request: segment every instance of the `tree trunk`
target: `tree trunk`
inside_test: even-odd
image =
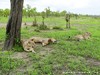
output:
[[[44,19],[43,17],[42,24],[43,26],[44,24]]]
[[[70,15],[69,13],[69,17],[68,28],[70,29],[71,28],[70,23]]]
[[[6,36],[4,45],[3,50],[7,50],[11,49],[16,45],[22,46],[20,41],[21,37],[21,33],[20,35],[21,31],[21,27],[22,19],[22,14],[23,4],[24,0],[10,0],[11,4],[11,7],[10,14],[6,29]]]
[[[66,23],[66,28],[70,28],[69,29],[71,28],[70,23],[70,14],[66,14],[66,19],[65,17]]]

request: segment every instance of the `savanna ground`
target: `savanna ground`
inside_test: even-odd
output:
[[[65,18],[63,17],[50,17],[45,19],[45,23],[48,27],[49,28],[56,26],[60,27],[62,29],[54,29],[46,30],[42,30],[39,32],[33,31],[37,28],[31,26],[32,24],[33,18],[25,18],[24,16],[23,20],[23,24],[25,21],[27,24],[27,29],[25,25],[22,25],[21,36],[22,34],[22,39],[27,39],[33,36],[48,37],[52,37],[56,39],[57,39],[58,43],[52,44],[50,44],[44,47],[43,48],[40,44],[35,47],[36,54],[35,54],[31,52],[27,52],[23,51],[19,52],[17,51],[20,51],[20,48],[17,48],[12,51],[0,51],[0,75],[100,75],[100,35],[100,18],[83,17],[77,18],[79,19],[71,18],[71,29],[66,29],[65,23],[66,25]],[[79,41],[74,41],[68,40],[66,39],[70,36],[72,37],[74,36],[82,33],[87,32],[87,31],[92,33],[92,35],[91,39],[78,42]],[[5,26],[7,22],[7,18],[1,17],[0,18],[0,50],[2,49],[5,37]],[[42,19],[41,17],[37,17],[37,20],[38,24],[41,24]]]

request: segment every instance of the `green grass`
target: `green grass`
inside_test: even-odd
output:
[[[14,52],[7,51],[5,52],[0,52],[0,74],[7,74],[11,71],[9,70],[13,70],[20,66],[24,63],[23,61],[19,59],[11,58],[11,56],[13,53]]]
[[[5,35],[5,28],[0,28],[0,42],[4,41]]]
[[[27,66],[28,67],[25,73],[17,72],[16,75],[74,75],[74,71],[75,72],[85,72],[86,74],[87,75],[97,75],[97,72],[100,72],[100,65],[94,63],[99,62],[100,64],[100,38],[99,40],[100,36],[100,19],[96,19],[88,17],[84,18],[74,19],[76,18],[71,18],[71,29],[65,29],[65,24],[66,24],[63,17],[52,17],[45,19],[45,22],[48,27],[51,27],[58,26],[64,29],[62,30],[40,30],[40,32],[36,32],[33,30],[37,28],[35,27],[28,26],[27,28],[23,27],[21,31],[22,39],[27,39],[33,36],[50,37],[56,38],[58,42],[59,43],[53,44],[51,44],[45,47],[39,46],[36,49],[35,47],[36,54],[34,54],[30,52],[28,53],[29,57],[31,60],[30,62],[32,63],[31,66]],[[67,40],[70,35],[72,37],[78,34],[86,32],[87,31],[88,31],[92,33],[92,35],[91,39],[85,41],[85,40],[79,42],[75,41],[69,41]],[[11,71],[15,70],[19,67],[18,66],[24,65],[21,63],[25,63],[25,62],[19,59],[11,59],[12,67]],[[7,63],[2,63],[3,67],[3,72],[8,71],[9,67],[9,59],[7,58],[8,54],[6,53],[5,52],[4,57],[0,57]],[[0,28],[0,42],[4,42],[5,33],[5,29]],[[33,18],[25,18],[24,16],[23,21],[24,22],[32,22]],[[41,17],[39,17],[38,20],[38,22],[41,22]],[[41,50],[44,53],[42,54],[41,55]],[[1,19],[0,22],[3,22]],[[11,54],[12,55],[14,52],[11,53]],[[90,62],[86,62],[90,60]],[[49,47],[50,51],[48,49]],[[5,19],[7,20],[6,17]],[[70,73],[68,73],[69,71]],[[72,71],[73,73],[71,73]],[[83,73],[82,75],[84,75]]]

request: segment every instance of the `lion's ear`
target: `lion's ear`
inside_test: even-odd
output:
[[[53,41],[52,40],[50,37],[48,40],[49,43]]]
[[[31,39],[31,41],[34,41],[34,39]]]

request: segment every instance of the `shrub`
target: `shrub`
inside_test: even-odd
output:
[[[32,26],[38,26],[37,22],[35,21],[34,20]]]
[[[39,28],[37,29],[42,30],[48,30],[49,28],[45,25],[41,25],[37,27]]]
[[[35,29],[34,30],[34,31],[39,32],[41,31],[37,28]]]
[[[53,29],[63,30],[61,27],[55,26],[54,25]]]

